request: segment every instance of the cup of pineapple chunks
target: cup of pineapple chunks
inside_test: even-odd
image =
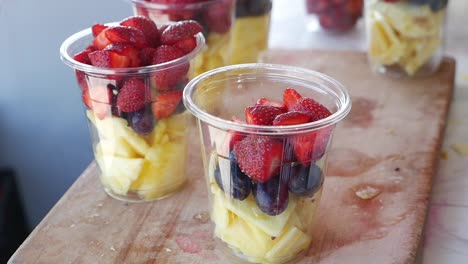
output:
[[[283,263],[298,258],[305,253],[313,242],[312,232],[322,191],[328,150],[335,125],[349,113],[351,106],[350,98],[345,88],[338,82],[320,73],[296,67],[267,64],[242,64],[223,67],[207,72],[193,79],[184,89],[183,100],[187,108],[198,120],[204,169],[210,203],[211,219],[214,224],[214,235],[217,241],[217,248],[233,259],[256,263]],[[312,100],[326,115],[315,120],[299,108]],[[217,107],[211,106],[216,101]]]
[[[204,46],[204,38],[201,32],[195,35],[196,47],[188,53],[176,59],[162,63],[143,66],[119,68],[99,67],[85,63],[79,58],[83,52],[95,51],[100,35],[95,33],[95,26],[76,33],[65,40],[60,48],[61,58],[66,64],[74,69],[81,94],[92,142],[94,156],[100,172],[100,179],[106,193],[115,199],[131,202],[140,202],[161,199],[170,195],[181,189],[187,181],[185,166],[187,154],[187,119],[188,115],[182,102],[182,90],[193,75],[193,60]],[[98,57],[98,60],[117,64],[127,62],[115,52],[110,57],[104,56]],[[112,50],[111,46],[119,48],[125,52],[126,43],[111,44],[104,49],[96,50]],[[98,27],[122,27],[117,23],[109,23]],[[141,55],[145,48],[142,48],[139,53],[141,61],[147,57]],[[145,106],[133,109],[141,100]],[[175,78],[171,74],[176,72],[180,75]]]

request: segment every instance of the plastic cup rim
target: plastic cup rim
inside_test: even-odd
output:
[[[199,75],[190,81],[186,86],[183,92],[183,101],[185,106],[196,118],[222,130],[231,130],[239,132],[243,132],[252,134],[267,135],[279,135],[300,134],[332,126],[343,119],[350,112],[352,103],[350,96],[346,88],[338,81],[322,73],[315,71],[299,67],[278,64],[258,63],[250,63],[248,64],[242,64],[226,66],[211,70]],[[209,77],[228,71],[257,68],[277,70],[285,70],[308,75],[316,77],[334,86],[338,92],[336,95],[339,102],[337,111],[328,117],[317,121],[298,125],[280,126],[274,126],[254,125],[239,123],[214,116],[204,111],[198,107],[192,99],[192,95],[196,89],[197,84]],[[332,88],[328,88],[330,93]]]

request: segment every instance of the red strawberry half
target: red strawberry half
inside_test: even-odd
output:
[[[95,51],[88,54],[90,55],[88,55],[92,65],[99,67],[108,68],[124,68],[129,67],[131,63],[131,59],[129,57],[121,55],[114,51],[108,50],[98,50],[100,51]]]
[[[291,88],[286,88],[283,94],[283,101],[288,111],[291,111],[299,102],[299,101],[302,97],[297,91]]]
[[[272,125],[272,123],[276,116],[280,115],[285,111],[280,108],[272,106],[255,105],[257,106],[247,107],[245,111],[246,120],[248,124],[259,125]]]
[[[282,109],[285,113],[287,110],[286,105],[280,102],[273,101],[263,97],[259,99],[258,99],[256,103],[256,105],[273,106]]]
[[[304,113],[295,111],[290,111],[292,112],[288,112],[278,115],[273,121],[273,125],[276,126],[282,126],[295,125],[302,124],[310,122],[311,118],[310,116]]]
[[[137,67],[141,66],[141,61],[139,55],[139,49],[138,49],[134,46],[130,44],[122,43],[115,43],[117,44],[112,44],[107,46],[104,50],[108,51],[112,51],[118,54],[119,55],[127,57],[129,61],[129,63],[128,67]]]
[[[103,30],[107,28],[108,27],[102,24],[94,24],[92,27],[92,32],[94,37],[98,36]]]
[[[134,112],[142,109],[145,105],[151,101],[151,91],[149,87],[140,79],[136,78],[131,78],[133,79],[126,80],[119,92],[117,96],[116,106],[123,112]]]
[[[161,37],[161,43],[164,45],[171,45],[181,40],[186,39],[195,35],[203,30],[202,26],[197,22],[193,20],[188,20],[182,21],[176,23],[169,26],[162,32]]]
[[[170,90],[174,89],[177,83],[185,78],[188,72],[190,66],[187,62],[174,67],[154,73],[152,77],[152,80],[156,89],[162,91]],[[166,45],[162,45],[156,49],[155,55],[153,58],[152,64],[158,64],[171,61],[179,58],[184,56],[184,53],[179,49],[175,47]]]
[[[107,39],[112,43],[129,43],[134,45],[140,48],[149,46],[147,41],[146,37],[141,30],[135,28],[123,26],[114,26],[107,28],[104,32]]]
[[[159,45],[160,39],[160,34],[158,29],[156,25],[151,19],[141,16],[133,16],[128,18],[127,18],[120,22],[120,25],[135,28],[141,30],[141,31],[145,36],[147,41],[150,45],[150,46],[155,48]]]
[[[251,135],[238,142],[234,146],[234,153],[237,159],[238,164],[242,171],[252,179],[259,182],[265,182],[279,173],[280,166],[282,161],[283,153],[283,146],[282,142],[263,136],[253,136]]]
[[[197,44],[196,42],[196,38],[194,36],[181,40],[177,41],[173,46],[181,50],[184,54],[188,54],[189,53],[195,48]]]
[[[174,92],[169,92],[161,93],[157,94],[155,100],[152,104],[152,110],[154,115],[156,119],[162,119],[170,116],[174,111],[177,107],[182,98],[182,91],[172,91]]]
[[[321,158],[324,155],[333,127],[328,127],[319,130],[302,135],[296,135],[291,137],[291,143],[293,147],[294,153],[296,157],[304,166],[308,166],[312,162],[314,162]]]
[[[94,113],[99,119],[103,119],[110,113],[113,95],[111,90],[105,86],[95,86],[91,88],[84,90],[82,96],[83,101],[85,105],[89,108],[94,111]]]
[[[93,41],[93,45],[97,50],[101,50],[103,49],[110,44],[111,44],[111,42],[106,36],[106,30],[108,29],[104,29],[95,37]]]
[[[331,115],[331,112],[324,106],[313,99],[311,98],[301,98],[297,104],[290,109],[290,111],[295,111],[302,112],[307,114],[312,117],[311,118],[310,122],[317,121],[321,119],[325,118]]]

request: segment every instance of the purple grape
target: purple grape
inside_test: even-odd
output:
[[[147,106],[140,110],[135,112],[129,113],[127,119],[129,124],[133,129],[136,133],[144,135],[151,133],[155,125],[155,123],[150,105],[149,107]]]
[[[242,201],[248,197],[251,191],[251,186],[252,184],[250,179],[247,175],[243,173],[239,167],[235,156],[232,150],[230,153],[230,182],[223,182],[223,181],[219,165],[219,162],[217,165],[214,173],[216,182],[220,189],[226,192],[224,186],[228,187],[230,190],[230,194],[232,198]]]
[[[321,188],[323,181],[323,175],[321,169],[315,164],[305,167],[301,164],[297,164],[293,166],[284,166],[281,173],[282,177],[289,179],[288,184],[290,191],[295,194],[301,196],[311,196]]]
[[[284,179],[279,176],[275,176],[264,183],[255,182],[252,190],[254,195],[257,206],[265,213],[273,216],[281,214],[288,206],[289,197],[288,187],[287,183]]]

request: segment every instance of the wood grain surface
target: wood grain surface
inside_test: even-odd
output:
[[[385,264],[413,263],[425,220],[432,180],[437,164],[437,159],[453,89],[455,62],[449,58],[445,59],[439,72],[432,77],[414,80],[389,78],[371,73],[364,53],[356,52],[271,50],[264,56],[264,61],[299,66],[322,72],[342,82],[350,91],[354,107],[349,116],[337,127],[333,141],[320,209],[320,215],[312,246],[300,263],[374,263]],[[97,168],[94,163],[83,173],[10,259],[10,263],[205,263],[229,263],[212,235],[213,226],[209,219],[208,203],[199,147],[195,143],[191,148],[190,181],[184,190],[164,200],[149,203],[129,204],[112,199],[105,194],[98,180]],[[355,193],[370,186],[379,191],[379,195],[369,200],[360,199]]]

